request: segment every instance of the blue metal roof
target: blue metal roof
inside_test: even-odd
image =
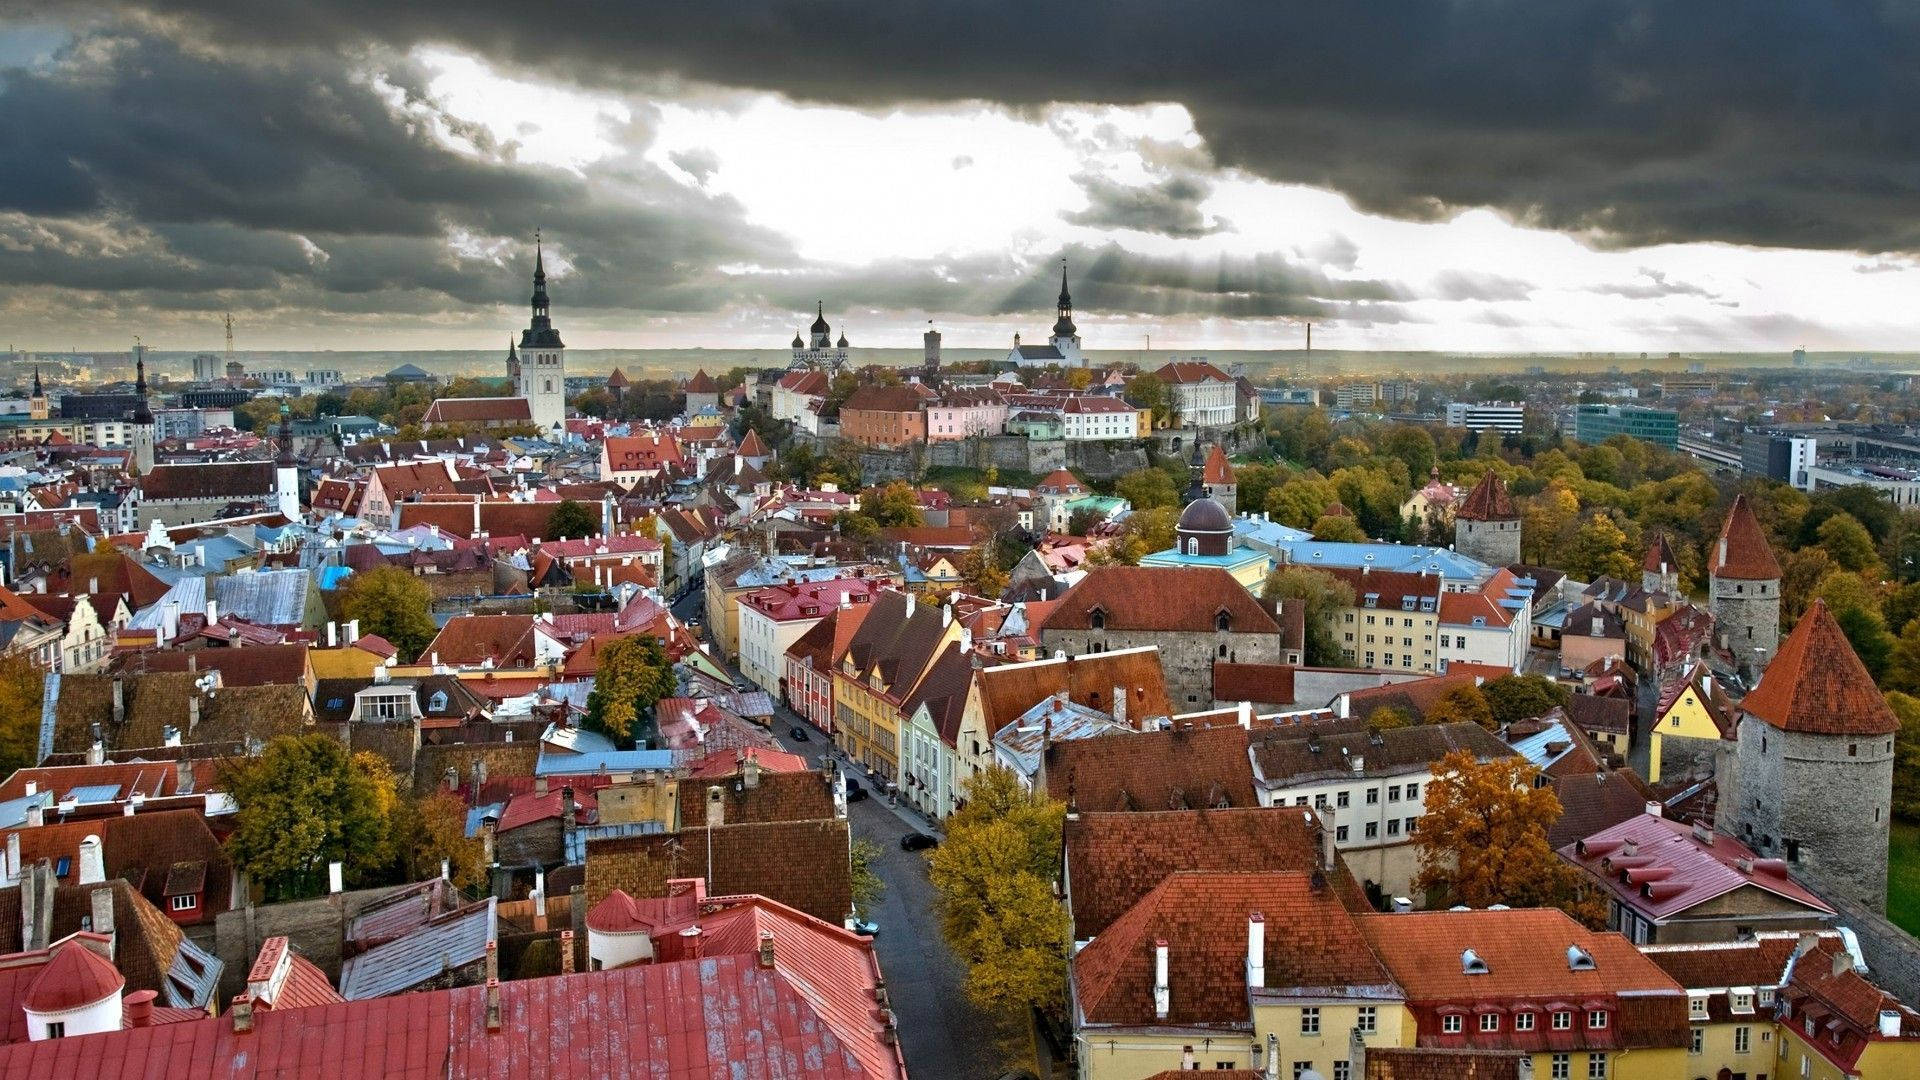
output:
[[[117,800],[123,786],[119,784],[80,785],[69,790],[68,797],[77,803],[87,804],[111,802]]]
[[[574,754],[548,754],[543,751],[536,765],[535,776],[561,776],[670,770],[674,764],[672,751],[633,750]]]

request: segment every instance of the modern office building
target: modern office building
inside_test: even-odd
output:
[[[1452,402],[1446,408],[1446,426],[1477,431],[1495,430],[1505,434],[1520,434],[1524,428],[1525,404],[1510,402]]]
[[[1766,476],[1804,491],[1811,491],[1815,488],[1812,473],[1817,461],[1817,440],[1811,436],[1793,436],[1761,431],[1747,433],[1741,445],[1741,469],[1744,474]]]
[[[1581,443],[1598,444],[1615,435],[1624,435],[1650,442],[1668,449],[1678,449],[1678,415],[1673,411],[1632,406],[1618,406],[1598,404],[1581,404],[1575,415],[1575,439]]]

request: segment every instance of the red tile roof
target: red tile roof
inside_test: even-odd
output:
[[[1533,1077],[1530,1054],[1525,1051],[1430,1047],[1393,1047],[1371,1046],[1366,1048],[1365,1080],[1520,1080]]]
[[[532,416],[529,403],[525,397],[488,397],[484,398],[440,398],[431,403],[422,418],[421,424],[501,423],[505,424],[531,422]]]
[[[830,672],[837,666],[867,613],[872,609],[872,604],[863,604],[848,608],[831,610],[823,619],[801,635],[789,649],[787,655],[798,660],[811,659],[814,671]]]
[[[665,432],[654,435],[619,437],[610,437],[605,440],[604,449],[611,470],[617,472],[652,471],[669,465],[679,467],[685,465],[677,440],[670,434]]]
[[[1211,363],[1204,361],[1173,361],[1164,365],[1152,373],[1163,382],[1173,384],[1195,383],[1207,381],[1230,382],[1231,378]]]
[[[1816,599],[1772,660],[1755,689],[1741,701],[1742,710],[1781,730],[1827,735],[1887,735],[1899,730],[1900,725],[1823,600]]]
[[[749,458],[770,456],[766,447],[755,430],[749,428],[740,443],[736,451],[736,456],[743,458]]]
[[[1326,878],[1300,872],[1241,874],[1182,871],[1169,876],[1075,955],[1073,963],[1074,999],[1085,1023],[1133,1026],[1246,1023],[1251,1020],[1247,966],[1250,918],[1257,913],[1264,925],[1264,986],[1271,990],[1334,988],[1344,994],[1361,987],[1390,988],[1392,982]],[[1156,946],[1164,942],[1169,952],[1169,1007],[1165,1018],[1157,1017],[1155,1003]]]
[[[1658,923],[1683,916],[1687,911],[1741,889],[1753,887],[1818,914],[1832,914],[1833,909],[1791,877],[1783,860],[1759,858],[1736,838],[1644,813],[1560,849],[1560,855],[1595,877],[1617,902]]]
[[[1711,576],[1738,580],[1778,580],[1781,576],[1781,570],[1761,527],[1743,493],[1736,498],[1730,509],[1717,542],[1710,548],[1708,569]]]
[[[426,650],[426,656],[437,655],[441,663],[453,665],[477,665],[491,659],[496,667],[519,667],[531,665],[535,657],[533,616],[524,615],[461,615],[449,620]]]
[[[79,1008],[119,994],[126,984],[126,980],[110,961],[95,951],[86,941],[74,940],[56,948],[51,960],[42,967],[20,1002],[25,1008],[40,1013],[55,1013]]]
[[[1213,567],[1104,566],[1095,568],[1065,593],[1042,626],[1042,631],[1090,629],[1092,612],[1097,608],[1104,613],[1106,629],[1214,633],[1216,614],[1227,612],[1232,632],[1279,634],[1279,624],[1228,571]]]
[[[433,461],[375,467],[374,472],[389,505],[398,504],[415,495],[438,494],[454,494],[456,490],[445,462]]]
[[[178,772],[175,762],[144,762],[28,768],[20,769],[0,784],[0,802],[24,797],[27,782],[36,783],[38,791],[51,793],[57,803],[77,788],[119,787],[118,800],[125,800],[136,793],[153,799],[177,794]]]
[[[717,392],[718,388],[715,380],[702,369],[699,369],[686,385],[684,390],[688,393],[709,394]]]
[[[1500,521],[1517,520],[1519,515],[1505,484],[1495,472],[1489,469],[1468,495],[1456,511],[1455,518],[1473,521]]]
[[[1210,728],[1186,728],[1069,740],[1047,744],[1042,759],[1048,794],[1080,810],[1094,812],[1208,809],[1257,806],[1248,747],[1249,731],[1234,725]]]
[[[1656,535],[1649,547],[1643,560],[1643,570],[1656,573],[1665,572],[1678,573],[1679,565],[1666,534],[1661,533]]]
[[[1849,1074],[1870,1043],[1889,1039],[1878,1031],[1881,1012],[1893,1012],[1898,1018],[1900,1040],[1920,1040],[1920,1015],[1874,985],[1856,969],[1856,961],[1841,938],[1820,937],[1812,949],[1801,953],[1793,959],[1787,982],[1780,995],[1786,1009],[1781,1021],[1813,1025],[1818,1037],[1803,1037],[1803,1041]]]
[[[1215,700],[1230,702],[1246,701],[1261,704],[1290,705],[1295,701],[1294,678],[1296,668],[1290,665],[1239,663],[1216,660],[1213,666],[1213,695]]]
[[[1212,445],[1203,467],[1202,482],[1207,485],[1218,485],[1233,484],[1235,480],[1232,468],[1221,446],[1217,443]]]
[[[256,1010],[301,1008],[337,1003],[343,1000],[320,969],[293,950],[288,938],[280,935],[265,939],[247,977],[247,992]]]

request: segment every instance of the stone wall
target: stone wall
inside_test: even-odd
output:
[[[1869,967],[1869,980],[1907,1003],[1920,1001],[1920,942],[1877,912],[1845,897],[1822,893],[1840,914],[1836,925],[1851,929],[1858,939],[1861,952]]]
[[[1762,670],[1778,649],[1780,630],[1780,583],[1776,581],[1752,581],[1712,578],[1710,582],[1710,609],[1715,619],[1715,633],[1743,667],[1757,663]]]
[[[419,748],[413,776],[415,793],[424,793],[444,784],[446,768],[455,768],[460,783],[470,782],[474,777],[475,762],[484,763],[486,776],[532,776],[539,754],[539,745],[534,741],[474,744],[426,745]]]
[[[1238,663],[1277,664],[1281,661],[1281,635],[1272,633],[1218,632],[1170,632],[1166,631],[1088,630],[1043,630],[1042,645],[1048,655],[1057,650],[1072,656],[1091,654],[1097,644],[1106,652],[1155,645],[1159,649],[1172,711],[1179,713],[1209,709],[1213,700],[1212,671],[1216,658]]]
[[[1819,885],[1823,897],[1843,896],[1870,910],[1884,910],[1893,771],[1891,737],[1814,735],[1780,730],[1750,716],[1742,717],[1738,734],[1736,800],[1727,813],[1730,831],[1764,858],[1787,858],[1794,872]]]
[[[296,951],[323,970],[337,987],[343,956],[344,935],[346,924],[368,906],[409,885],[346,892],[300,901],[246,907],[221,913],[216,918],[213,948],[224,964],[219,1001],[226,1002],[244,989],[248,972],[267,937],[286,936]]]
[[[1461,519],[1456,521],[1455,536],[1455,548],[1458,552],[1496,567],[1513,565],[1521,561],[1522,530],[1520,521],[1476,521]]]
[[[1092,479],[1113,479],[1130,472],[1148,467],[1148,456],[1143,446],[1137,441],[1065,442],[1067,466]]]

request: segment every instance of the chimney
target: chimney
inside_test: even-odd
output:
[[[742,781],[745,788],[749,790],[756,789],[759,785],[762,771],[761,766],[756,757],[748,752],[741,764]]]
[[[175,782],[176,794],[188,794],[193,792],[195,784],[194,767],[192,760],[182,757],[175,762]]]
[[[343,863],[339,861],[330,861],[328,865],[329,894],[339,894],[343,892]]]
[[[142,990],[127,994],[123,999],[123,1007],[128,1028],[143,1028],[152,1026],[154,1002],[158,995],[154,990]]]
[[[762,930],[758,938],[758,965],[764,969],[772,969],[775,965],[775,943],[774,934],[770,931]]]
[[[339,647],[339,627],[337,622],[329,621],[327,624],[327,647],[330,649]]]
[[[694,925],[688,927],[680,932],[683,944],[683,950],[684,958],[695,959],[702,958],[704,953],[704,933],[700,926]]]
[[[1155,980],[1153,990],[1155,1015],[1157,1020],[1165,1020],[1170,1014],[1169,960],[1169,947],[1165,938],[1155,940]]]
[[[109,937],[109,952],[117,952],[117,939],[113,904],[114,892],[111,887],[102,886],[91,891],[89,896],[91,909],[91,924],[92,932]]]
[[[1854,962],[1851,953],[1843,948],[1831,956],[1831,972],[1832,976],[1838,976],[1853,968]]]
[[[1644,811],[1647,815],[1655,817],[1663,817],[1663,804],[1656,801],[1647,801],[1644,806]]]
[[[1279,1080],[1279,1051],[1277,1034],[1269,1032],[1267,1039],[1263,1080]]]
[[[188,732],[196,731],[201,719],[201,704],[199,690],[195,688],[188,691]],[[177,745],[177,741],[170,745]]]
[[[724,814],[725,810],[724,801],[724,792],[722,787],[715,785],[709,787],[707,791],[707,802],[705,823],[708,828],[719,827],[725,825]]]
[[[1727,562],[1728,550],[1727,539],[1723,535],[1718,541],[1717,553],[1718,553],[1717,565],[1723,565]]]
[[[252,999],[249,993],[244,992],[234,996],[230,1010],[234,1034],[244,1034],[249,1032],[253,1029]]]
[[[905,616],[908,620],[912,617],[915,611],[916,603],[915,595],[910,591],[905,593],[906,599],[906,605]]]
[[[1794,955],[1798,957],[1812,951],[1818,947],[1819,935],[1811,930],[1800,933]]]
[[[210,625],[218,622],[218,604],[216,600],[208,598],[205,603],[205,611],[204,611],[206,622]]]
[[[1881,1010],[1878,1015],[1878,1030],[1881,1037],[1891,1039],[1900,1037],[1902,1026],[1902,1017],[1900,1012],[1896,1010]]]
[[[117,677],[112,680],[112,719],[115,725],[124,725],[126,719],[124,679]]]
[[[361,636],[359,630],[360,620],[356,618],[347,622],[347,634],[346,643],[351,644],[358,641]]]
[[[44,805],[37,800],[28,805],[26,812],[26,827],[36,828],[44,825]]]
[[[19,831],[8,832],[5,851],[4,881],[0,883],[9,886],[17,884],[20,880],[21,870],[21,857]]]
[[[489,1033],[498,1033],[502,1027],[502,1007],[500,985],[497,978],[491,978],[486,985],[486,1004],[485,1008],[486,1028]]]
[[[1318,869],[1329,872],[1334,869],[1337,857],[1335,844],[1336,832],[1334,822],[1334,810],[1329,807],[1319,809],[1320,829],[1320,857]]]
[[[498,963],[497,942],[490,940],[484,944],[484,959],[487,982],[497,982],[499,975]]]
[[[1263,914],[1255,910],[1248,915],[1248,937],[1246,963],[1246,976],[1249,989],[1260,989],[1266,985],[1264,960],[1265,942],[1265,927]]]
[[[575,973],[575,942],[574,933],[570,928],[560,932],[561,974],[565,975]]]
[[[99,836],[90,834],[83,839],[79,846],[79,875],[77,883],[82,885],[105,882],[102,843]]]
[[[1182,1047],[1181,1071],[1197,1071],[1199,1067],[1194,1050],[1190,1044]]]
[[[536,776],[534,780],[534,793],[536,797],[545,797],[549,792],[548,777],[543,776]]]

